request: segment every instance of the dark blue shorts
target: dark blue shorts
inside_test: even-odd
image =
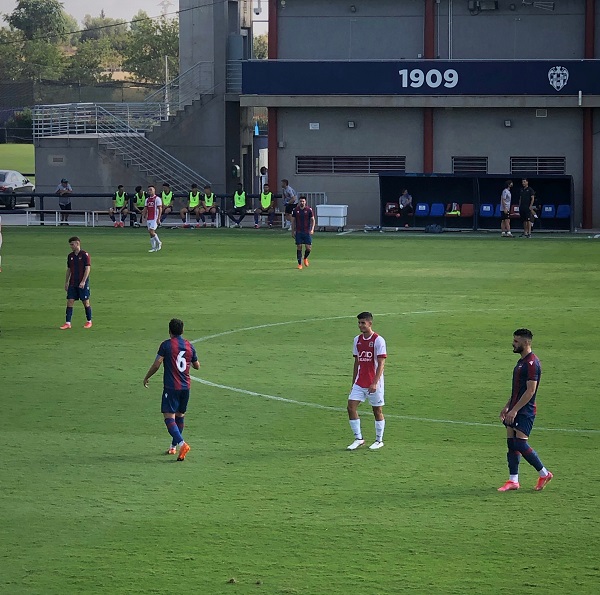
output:
[[[79,300],[84,301],[89,299],[90,295],[90,289],[89,285],[87,285],[82,289],[77,286],[69,286],[67,292],[67,299]]]
[[[295,235],[295,239],[296,245],[304,244],[307,245],[312,245],[312,237],[310,233],[304,232],[299,232],[297,231]]]
[[[167,388],[163,388],[161,407],[161,413],[184,413],[186,412],[189,399],[189,389],[179,390]]]
[[[504,424],[508,427],[518,430],[524,434],[529,436],[533,428],[535,416],[530,416],[518,414],[515,419],[514,423],[510,425]]]

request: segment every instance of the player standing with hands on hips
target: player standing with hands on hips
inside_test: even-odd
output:
[[[169,323],[169,332],[170,338],[161,343],[155,360],[144,377],[143,382],[144,387],[148,388],[149,379],[159,370],[160,366],[164,364],[163,392],[161,405],[161,409],[167,429],[172,438],[171,445],[165,454],[176,454],[176,447],[180,447],[177,461],[183,461],[190,450],[190,446],[183,440],[184,418],[189,400],[190,388],[190,379],[189,370],[191,365],[194,369],[199,369],[200,366],[195,349],[191,343],[182,337],[184,325],[182,320],[173,318]]]
[[[500,413],[500,419],[506,427],[507,433],[509,480],[497,490],[502,492],[520,489],[518,473],[520,458],[521,456],[538,471],[539,477],[534,490],[541,491],[554,476],[545,468],[537,454],[529,445],[527,441],[533,427],[536,413],[536,396],[541,376],[541,367],[539,359],[532,351],[531,344],[533,335],[530,330],[523,328],[515,330],[512,344],[514,353],[520,354],[520,358],[513,371],[512,390],[511,397]]]
[[[385,426],[385,421],[382,410],[384,404],[384,365],[387,357],[385,340],[372,330],[373,316],[370,312],[362,312],[357,316],[360,333],[354,339],[353,353],[354,358],[353,384],[348,400],[347,408],[350,426],[356,439],[346,449],[354,450],[363,445],[364,441],[361,430],[361,424],[358,412],[358,405],[368,399],[372,407],[375,419],[375,428],[376,440],[369,448],[373,451],[384,446],[383,437]]]

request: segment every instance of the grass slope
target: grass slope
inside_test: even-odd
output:
[[[411,238],[358,234],[318,234],[310,269],[295,270],[295,249],[287,233],[247,230],[163,230],[163,251],[151,255],[145,230],[79,229],[84,248],[92,254],[93,330],[83,331],[83,308],[77,303],[71,332],[57,330],[64,319],[64,272],[70,229],[4,229],[0,311],[0,401],[5,415],[0,441],[0,523],[2,527],[0,593],[163,593],[364,594],[409,593],[596,593],[599,569],[598,490],[600,318],[597,294],[600,272],[597,244],[583,239]],[[515,356],[510,349],[513,329],[530,326],[544,371],[538,398],[538,417],[531,442],[556,478],[542,493],[533,492],[536,472],[523,462],[520,491],[500,495],[495,489],[507,478],[505,433],[496,416],[509,394]],[[375,329],[387,339],[385,449],[345,451],[352,439],[345,410],[352,366],[351,348],[359,310],[375,312]],[[203,367],[193,376],[225,388],[194,382],[185,433],[193,449],[183,465],[161,454],[169,442],[159,410],[161,375],[154,376],[148,391],[140,384],[173,315],[184,318],[187,338],[194,341]],[[362,405],[363,431],[368,442],[374,438],[372,414]]]
[[[0,169],[16,170],[22,173],[33,173],[35,169],[34,147],[33,144],[0,144]],[[34,175],[30,180],[35,181]]]

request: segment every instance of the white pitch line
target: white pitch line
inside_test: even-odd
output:
[[[296,405],[337,412],[346,412],[346,408],[330,406],[295,400],[283,397],[256,392],[220,384],[190,375],[192,380],[211,387],[238,393]],[[191,343],[196,343],[240,332],[248,331],[307,322],[313,322],[354,318],[354,315],[326,317],[278,322],[234,329],[194,339]],[[499,424],[442,419],[407,416],[386,413],[386,417],[396,419],[434,423],[482,427],[491,427],[498,428]],[[600,430],[592,429],[557,428],[545,428],[536,426],[535,430],[542,431],[589,434],[600,434]],[[448,313],[454,312],[454,310],[431,310],[429,311],[421,311],[386,313],[375,314],[375,316],[393,316]],[[502,310],[498,308],[488,309],[473,309],[471,312],[489,312]]]
[[[251,396],[264,398],[265,399],[318,409],[337,412],[347,412],[346,408],[322,405],[317,403],[305,402],[287,398],[233,387],[212,382],[195,376],[191,376],[192,380],[211,387]],[[385,413],[386,418],[434,423],[470,426],[499,428],[501,424],[496,423],[473,422],[442,419],[428,418]],[[536,427],[535,429],[541,431],[600,434],[600,430],[587,429],[548,428]]]
[[[280,326],[310,322],[316,322],[346,319],[351,318],[355,318],[355,315],[345,315],[341,316],[335,316],[319,318],[304,319],[287,321],[270,323],[234,329],[198,338],[190,341],[192,344],[236,333]],[[397,312],[379,313],[373,315],[375,316],[399,316],[408,315],[431,314],[438,314],[453,313],[456,311],[454,310],[433,310],[423,311]],[[503,310],[499,308],[490,309],[470,310],[470,312],[489,312]]]

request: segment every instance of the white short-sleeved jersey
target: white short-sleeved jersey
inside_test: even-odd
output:
[[[153,221],[156,224],[158,217],[158,212],[159,208],[162,204],[160,197],[156,196],[150,196],[146,198],[145,205],[147,209],[147,220],[148,224]]]
[[[509,189],[505,188],[502,193],[501,198],[501,210],[506,211],[510,211],[511,203],[511,193]]]
[[[354,338],[353,354],[358,360],[358,371],[354,383],[362,388],[368,388],[374,381],[378,367],[378,358],[387,358],[385,339],[374,332],[370,337],[366,338],[361,334]],[[379,389],[383,389],[384,385],[384,378],[382,374],[378,387]]]

